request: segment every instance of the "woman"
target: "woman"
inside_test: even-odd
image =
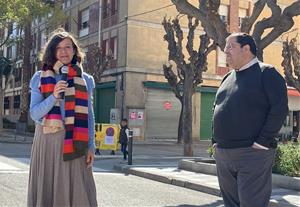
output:
[[[82,71],[81,64],[84,56],[75,39],[68,33],[61,29],[55,31],[47,43],[42,58],[43,66],[41,70],[36,72],[30,81],[31,94],[30,113],[32,118],[36,123],[35,135],[32,148],[28,192],[28,206],[97,206],[96,194],[96,190],[92,172],[92,166],[94,159],[94,152],[95,148],[94,137],[94,115],[92,103],[92,94],[94,86],[94,81],[93,77]],[[68,75],[66,81],[62,80],[62,67]]]

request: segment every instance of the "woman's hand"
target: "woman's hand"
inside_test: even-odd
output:
[[[94,160],[94,151],[90,150],[88,150],[87,157],[86,158],[87,168],[91,168],[93,164]]]
[[[61,97],[60,93],[63,92],[65,92],[68,85],[66,81],[60,80],[62,81],[58,81],[55,86],[54,89],[54,90],[53,94],[56,99],[62,98]]]

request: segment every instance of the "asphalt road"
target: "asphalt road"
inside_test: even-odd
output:
[[[182,207],[204,206],[211,207],[223,206],[222,201],[220,197],[210,195],[188,189],[162,183],[146,179],[131,175],[126,175],[113,170],[113,165],[123,162],[120,156],[116,155],[111,157],[107,155],[96,160],[94,166],[94,174],[97,190],[97,195],[99,206],[122,206],[126,207],[137,206],[145,207],[146,206],[169,207],[173,206]],[[30,150],[30,145],[26,144],[10,144],[0,143],[0,206],[26,206],[26,200]],[[175,165],[177,161],[168,158],[164,161],[153,159],[147,155],[144,156],[140,155],[140,161],[146,162],[150,161],[159,164],[163,162]]]

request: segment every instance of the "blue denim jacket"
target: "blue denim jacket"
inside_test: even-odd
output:
[[[43,117],[50,111],[57,101],[53,94],[45,99],[39,89],[40,85],[40,77],[41,71],[37,71],[33,76],[30,82],[31,95],[30,110],[30,114],[32,119],[37,123],[42,124]],[[88,100],[88,129],[89,133],[88,148],[90,150],[95,150],[95,120],[93,108],[93,90],[95,87],[95,85],[93,77],[84,72],[83,77],[86,82],[89,97]],[[62,119],[63,121],[65,116],[64,105],[64,101],[63,99],[60,105]],[[56,81],[62,80],[60,75],[55,76]]]

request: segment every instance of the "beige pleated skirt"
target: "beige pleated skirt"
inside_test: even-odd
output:
[[[28,206],[44,207],[65,207],[70,206],[75,207],[82,207],[97,206],[96,193],[96,188],[92,172],[92,168],[87,169],[86,164],[86,158],[84,157],[78,158],[71,161],[63,161],[63,141],[65,134],[65,130],[51,134],[43,134],[42,125],[37,124],[32,148],[29,179],[27,203]]]

